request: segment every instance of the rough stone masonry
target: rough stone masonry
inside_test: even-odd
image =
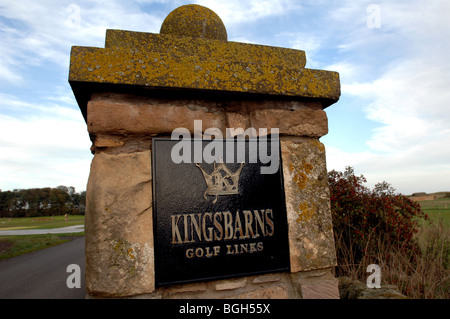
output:
[[[163,23],[159,34],[107,29],[105,48],[72,46],[69,81],[82,113],[92,142],[93,158],[87,187],[86,232],[86,284],[89,297],[195,298],[339,298],[338,282],[330,272],[336,261],[329,201],[325,149],[319,138],[328,132],[327,116],[323,109],[338,101],[340,94],[339,73],[305,68],[306,60],[304,51],[227,41],[227,31],[221,20],[213,11],[198,5],[186,5],[172,11]],[[193,132],[194,120],[202,120],[204,128],[216,127],[223,131],[227,128],[279,128],[288,224],[290,271],[164,287],[155,287],[151,157],[153,136],[166,137],[176,128],[183,127]]]

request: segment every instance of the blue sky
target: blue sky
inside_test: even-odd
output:
[[[357,174],[366,176],[369,188],[378,182],[387,181],[400,193],[450,191],[450,115],[448,104],[450,100],[450,40],[450,1],[402,1],[364,1],[234,0],[192,1],[148,0],[122,1],[0,0],[0,189],[65,186],[74,186],[78,191],[85,190],[91,161],[90,142],[85,124],[67,80],[71,45],[104,47],[106,28],[158,33],[162,22],[169,12],[181,5],[195,3],[209,7],[221,17],[227,29],[228,40],[306,50],[307,67],[340,72],[342,93],[340,101],[326,109],[329,123],[329,134],[321,138],[326,147],[328,169],[344,170],[345,166],[353,166]]]

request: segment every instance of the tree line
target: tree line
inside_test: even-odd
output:
[[[77,193],[72,186],[67,187],[62,185],[55,188],[49,188],[15,189],[12,191],[0,191],[0,217],[6,218],[17,217],[26,217],[49,216],[72,214],[80,214],[84,215],[86,203],[86,191]]]

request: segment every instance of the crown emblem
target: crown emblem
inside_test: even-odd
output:
[[[239,190],[238,186],[241,171],[245,163],[241,163],[240,167],[234,172],[231,172],[226,165],[222,162],[218,163],[214,162],[214,169],[210,175],[202,168],[200,164],[196,163],[195,164],[202,172],[205,179],[207,185],[207,189],[204,193],[204,198],[207,199],[207,195],[216,196],[212,203],[216,203],[219,195],[227,195],[238,194]]]

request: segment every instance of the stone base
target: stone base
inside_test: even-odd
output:
[[[339,299],[338,280],[334,278],[329,269],[295,273],[277,273],[237,278],[233,279],[203,282],[160,288],[156,289],[153,293],[130,296],[125,298],[140,299]],[[105,298],[101,296],[88,295],[87,298]]]
[[[338,298],[337,282],[329,271],[336,263],[330,208],[324,145],[317,139],[326,132],[326,118],[318,103],[279,101],[275,103],[264,101],[254,101],[250,103],[227,101],[165,101],[113,94],[98,94],[89,102],[88,127],[93,143],[92,149],[94,153],[87,190],[86,225],[86,282],[88,293],[95,297],[119,297],[142,296],[155,298]],[[152,136],[167,136],[171,129],[182,126],[192,131],[193,120],[203,118],[203,129],[211,127],[225,128],[252,127],[258,128],[268,123],[280,128],[282,165],[287,214],[290,262],[290,273],[280,273],[190,284],[163,288],[155,288],[153,231],[151,141]],[[169,111],[183,116],[170,115],[174,122],[162,123]]]

